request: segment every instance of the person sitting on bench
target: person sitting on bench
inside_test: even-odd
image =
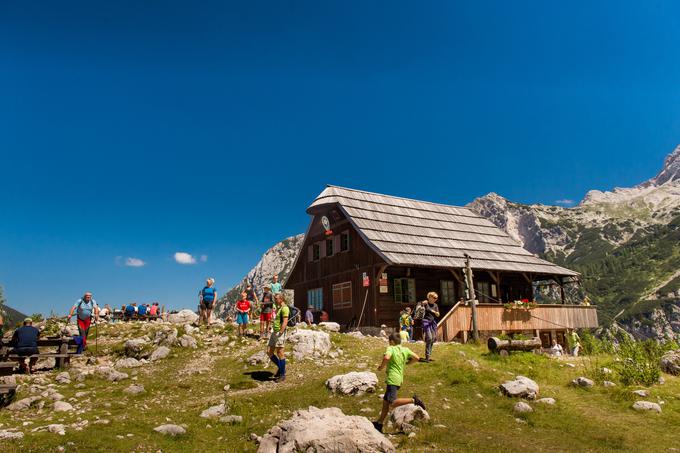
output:
[[[125,320],[128,321],[132,319],[135,315],[136,313],[136,309],[135,304],[129,304],[125,307],[124,316]]]
[[[20,368],[22,372],[30,374],[33,370],[33,368],[38,359],[37,357],[31,357],[31,356],[39,354],[37,343],[40,333],[39,329],[32,326],[33,320],[29,317],[23,321],[23,326],[16,329],[11,340],[10,344],[13,348],[11,352],[12,353],[23,357],[20,362]],[[29,357],[29,363],[27,368],[25,357]]]

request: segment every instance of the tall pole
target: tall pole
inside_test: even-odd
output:
[[[475,343],[479,341],[479,336],[477,320],[476,297],[473,281],[473,275],[470,263],[470,259],[469,255],[465,254],[465,270],[466,284],[468,291],[469,300],[472,314],[472,318],[473,340]]]

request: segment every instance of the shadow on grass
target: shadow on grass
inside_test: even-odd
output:
[[[248,375],[253,379],[257,381],[263,382],[272,380],[274,376],[272,372],[268,371],[257,370],[259,371],[255,371],[245,372],[244,375]]]

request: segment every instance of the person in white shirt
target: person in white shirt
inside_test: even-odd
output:
[[[553,339],[551,350],[553,355],[558,356],[558,357],[563,355],[563,349],[561,345],[556,342],[558,341],[554,340]]]

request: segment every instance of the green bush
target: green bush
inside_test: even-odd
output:
[[[614,345],[609,339],[601,339],[596,337],[589,330],[585,330],[580,333],[580,342],[582,346],[581,354],[585,355],[612,354],[616,351]]]
[[[638,341],[628,338],[623,338],[619,345],[618,356],[620,360],[617,365],[617,371],[624,385],[631,385],[636,384],[648,386],[653,385],[657,383],[661,374],[659,362],[662,355],[667,351],[676,346],[674,343],[659,343],[652,340]]]

